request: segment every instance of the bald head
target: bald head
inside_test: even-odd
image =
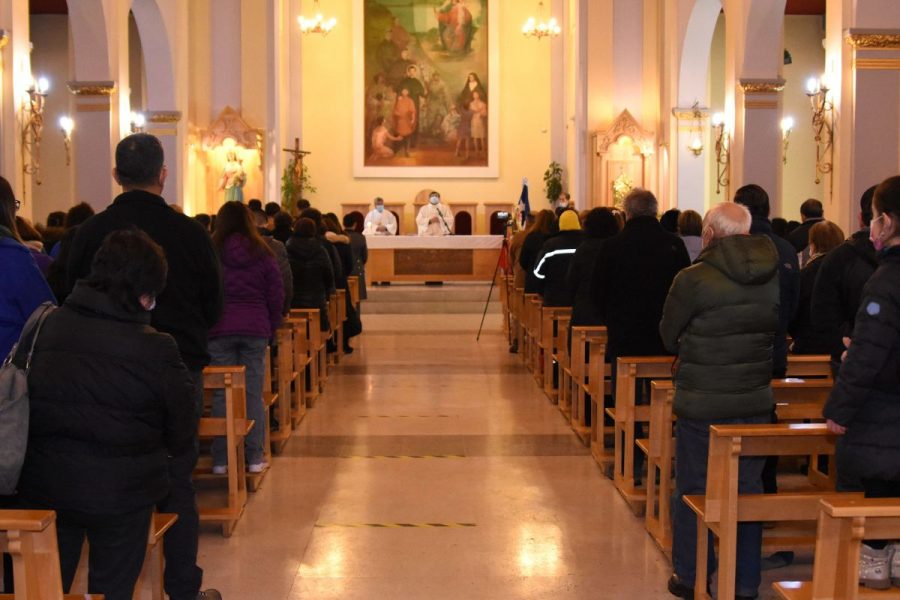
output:
[[[711,208],[707,213],[703,221],[703,240],[707,244],[714,240],[736,235],[744,235],[749,234],[752,221],[751,213],[745,206],[731,202],[723,202]]]

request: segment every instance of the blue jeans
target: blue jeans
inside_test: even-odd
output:
[[[771,422],[771,416],[767,414],[756,417],[706,421],[679,418],[676,423],[676,483],[671,506],[673,534],[672,557],[675,574],[686,585],[693,586],[696,575],[697,528],[696,515],[681,499],[687,495],[704,495],[706,490],[710,426],[720,424],[763,424]],[[738,523],[736,595],[753,597],[757,595],[761,579],[762,523]],[[762,493],[762,472],[766,457],[740,458],[738,490],[740,494]],[[708,574],[712,574],[715,569],[714,546],[710,535],[708,562]]]
[[[211,339],[208,344],[211,357],[211,364],[217,366],[245,366],[245,372],[247,417],[256,423],[245,439],[246,464],[257,464],[263,462],[263,448],[265,437],[266,417],[262,399],[265,352],[268,342],[267,338],[247,336],[224,336]],[[227,465],[227,450],[224,437],[213,440],[212,448],[213,464],[218,466]],[[212,413],[214,417],[225,417],[224,391],[216,391],[213,398]]]

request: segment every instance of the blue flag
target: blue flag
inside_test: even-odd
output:
[[[523,184],[518,205],[517,206],[520,218],[520,226],[524,228],[527,216],[530,214],[530,207],[528,187],[528,183],[527,178],[523,179]]]

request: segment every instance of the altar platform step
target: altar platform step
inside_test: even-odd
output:
[[[368,286],[368,299],[363,303],[362,312],[366,314],[481,314],[484,310],[490,285],[481,283],[448,283],[441,286],[428,286],[421,284],[394,283],[389,286]],[[489,315],[502,312],[499,297],[499,289],[495,287],[488,310]]]

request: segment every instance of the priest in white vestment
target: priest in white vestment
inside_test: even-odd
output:
[[[364,223],[363,235],[387,235],[392,236],[397,234],[398,226],[397,220],[393,213],[385,208],[383,199],[379,197],[374,200],[374,209],[367,214]]]
[[[434,236],[453,235],[453,216],[451,210],[446,205],[442,204],[440,196],[437,192],[433,192],[429,197],[429,203],[425,205],[420,209],[416,219],[419,236]]]

